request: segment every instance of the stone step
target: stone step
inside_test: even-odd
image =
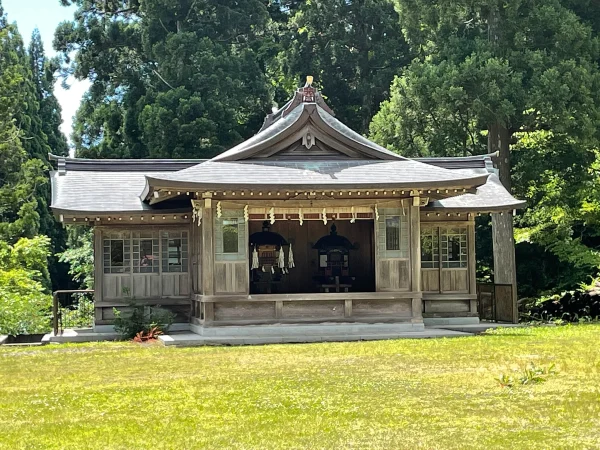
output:
[[[385,333],[390,334],[408,332],[420,332],[425,330],[423,323],[412,323],[408,322],[400,323],[376,323],[370,324],[351,322],[349,323],[329,323],[307,324],[281,324],[259,325],[229,326],[201,326],[191,325],[191,332],[207,337],[215,337],[226,336],[231,337],[240,336],[244,337],[248,336],[252,337],[285,336],[340,336],[374,334]]]
[[[381,333],[368,333],[352,335],[325,335],[317,336],[313,335],[279,336],[254,336],[250,335],[242,336],[204,336],[193,333],[184,333],[164,335],[158,338],[165,346],[176,346],[180,347],[214,345],[256,345],[282,343],[301,343],[334,342],[367,341],[376,340],[434,338],[449,337],[471,336],[473,334],[455,331],[437,329],[417,332]]]

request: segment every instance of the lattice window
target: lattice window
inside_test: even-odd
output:
[[[215,218],[215,252],[217,261],[233,261],[244,260],[246,257],[246,233],[247,225],[244,219],[243,210],[222,210],[222,218]]]
[[[159,273],[160,268],[159,261],[159,239],[158,232],[154,231],[133,232],[133,267],[134,273]]]
[[[440,268],[439,247],[439,227],[431,226],[421,226],[421,268]]]
[[[105,234],[103,238],[103,261],[104,273],[127,273],[131,271],[131,234],[127,231],[121,232],[110,232]]]
[[[161,248],[162,272],[188,272],[188,231],[161,231]]]
[[[408,210],[406,209],[401,209],[383,209],[379,211],[379,220],[377,221],[378,233],[378,247],[382,258],[392,258],[407,259],[409,256]]]
[[[440,230],[441,234],[442,258],[442,268],[466,268],[467,266],[468,255],[467,244],[467,227],[454,227],[452,228],[443,228]]]

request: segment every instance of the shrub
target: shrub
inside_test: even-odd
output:
[[[64,327],[75,328],[84,328],[91,327],[94,322],[94,301],[82,294],[76,294],[78,300],[76,304],[74,305],[61,308],[60,313],[61,319]]]
[[[122,311],[113,308],[115,314],[114,327],[117,332],[125,339],[132,339],[140,333],[143,335],[157,335],[166,332],[172,324],[175,317],[173,313],[158,306],[153,306],[141,305],[135,302],[132,298],[126,310]]]
[[[45,293],[43,286],[40,282],[32,279],[29,271],[21,269],[12,269],[8,270],[0,269],[0,334],[6,334],[11,335],[44,333],[50,331],[52,297]]]
[[[49,251],[50,239],[44,236],[38,236],[31,239],[24,238],[20,239],[12,246],[0,241],[0,334],[16,335],[21,334],[32,334],[50,331],[50,325],[52,298],[43,284],[47,279],[46,261]]]

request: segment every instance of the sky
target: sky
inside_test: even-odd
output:
[[[50,57],[55,55],[52,45],[54,31],[60,22],[72,19],[75,7],[64,7],[60,5],[59,0],[0,0],[3,6],[9,22],[16,22],[26,45],[30,42],[32,31],[37,27],[40,31],[46,55]],[[62,117],[63,121],[61,129],[69,139],[72,129],[73,117],[79,106],[82,97],[89,87],[88,80],[78,81],[74,79],[68,79],[69,89],[65,90],[61,86],[61,82],[57,81],[55,85],[55,95],[62,108]]]

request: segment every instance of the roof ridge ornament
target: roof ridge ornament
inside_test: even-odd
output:
[[[313,81],[313,76],[306,76],[306,82],[305,86],[301,89],[302,95],[302,102],[307,103],[315,103],[317,91],[312,85]]]

